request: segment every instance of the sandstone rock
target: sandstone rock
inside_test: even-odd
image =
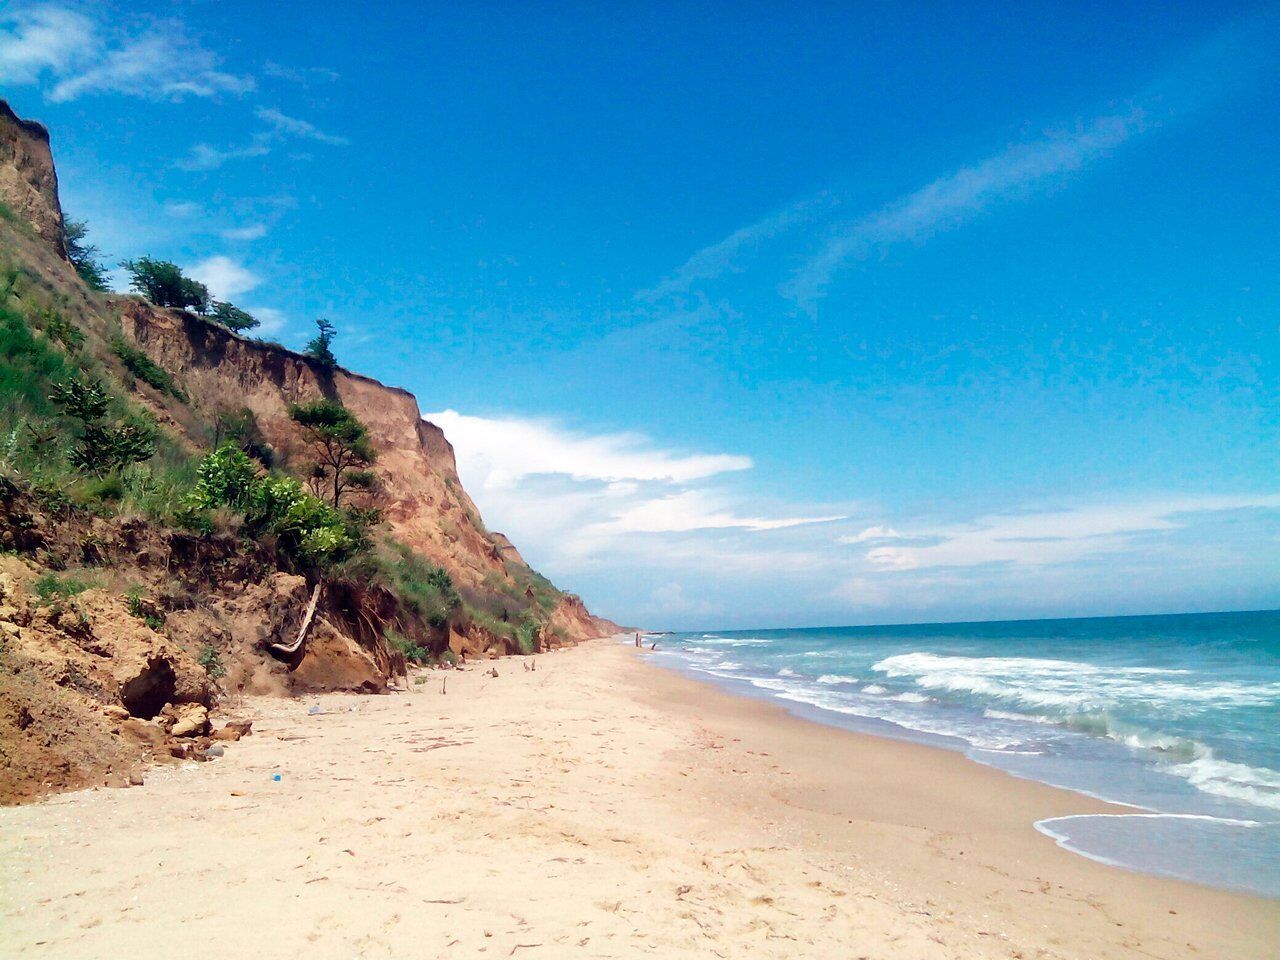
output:
[[[238,741],[244,736],[251,735],[252,720],[233,720],[228,722],[222,727],[212,733],[212,739],[218,741]]]
[[[209,725],[207,708],[199,704],[183,704],[175,709],[175,719],[173,725],[170,729],[170,735],[174,737],[191,737],[203,735],[207,732]]]
[[[104,715],[113,720],[125,720],[130,718],[130,712],[122,706],[117,704],[108,704],[103,709]]]

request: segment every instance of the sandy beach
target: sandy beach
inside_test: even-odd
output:
[[[531,660],[506,659],[456,672],[424,672],[425,681],[382,698],[339,695],[239,702],[233,714],[254,719],[254,733],[213,762],[152,769],[143,788],[86,791],[0,812],[0,956],[61,958],[302,957],[658,957],[1041,958],[1259,958],[1275,956],[1280,937],[1280,903],[1109,868],[1062,850],[1031,826],[1040,817],[1108,810],[1088,798],[1013,778],[948,752],[825,728],[644,663],[635,649],[600,641]]]

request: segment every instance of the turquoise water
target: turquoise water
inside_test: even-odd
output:
[[[740,692],[779,700],[801,715],[830,724],[949,747],[1008,772],[1133,806],[1132,815],[1056,818],[1036,825],[1069,849],[1110,863],[1280,897],[1280,612],[1264,612],[679,634],[658,637],[658,661],[707,678]]]

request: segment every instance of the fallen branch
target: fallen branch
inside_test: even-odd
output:
[[[288,645],[278,644],[270,644],[269,649],[274,652],[286,656],[293,656],[301,649],[314,616],[319,597],[321,592],[322,584],[318,581],[313,590],[311,598],[297,636],[293,643]]]

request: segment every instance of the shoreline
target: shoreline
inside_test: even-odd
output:
[[[152,771],[142,789],[86,791],[0,811],[2,956],[174,956],[191,954],[331,957],[422,956],[621,957],[647,950],[662,956],[1088,957],[1270,957],[1280,930],[1280,902],[1106,866],[1059,847],[1034,822],[1058,816],[1129,810],[1003,773],[941,748],[840,730],[649,664],[629,646],[601,639],[534,660],[531,672],[514,657],[494,662],[499,674],[424,672],[425,682],[380,699],[336,695],[250,702],[255,732],[213,763]]]

